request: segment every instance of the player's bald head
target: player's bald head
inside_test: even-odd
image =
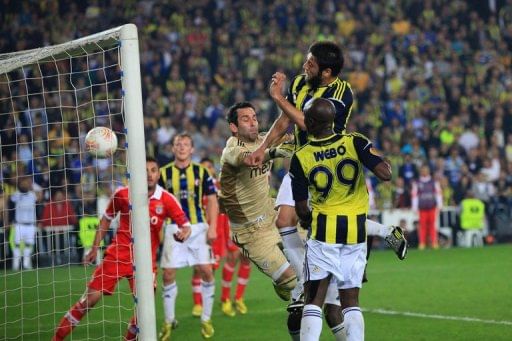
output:
[[[305,117],[305,122],[307,130],[312,134],[318,133],[321,130],[327,129],[331,129],[333,124],[336,111],[334,104],[330,100],[322,98],[317,98],[309,102],[306,107],[304,111]]]

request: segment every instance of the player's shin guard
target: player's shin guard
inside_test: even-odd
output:
[[[317,306],[312,304],[304,305],[304,309],[301,322],[300,336],[300,340],[305,341],[313,341],[319,340],[321,334],[322,326],[322,309]]]
[[[349,307],[344,309],[343,308],[344,322],[346,333],[346,341],[364,340],[364,319],[361,311],[359,307]]]
[[[165,322],[172,323],[175,319],[175,307],[176,299],[178,292],[178,288],[176,282],[168,285],[164,285],[162,293],[163,298],[165,318]]]
[[[221,301],[224,302],[230,299],[231,291],[231,283],[234,272],[234,268],[233,265],[226,262],[223,267],[222,272],[222,284]]]
[[[127,331],[124,337],[124,339],[125,341],[129,341],[136,340],[138,332],[138,329],[136,323],[136,318],[137,317],[133,316],[130,321]]]
[[[196,275],[198,276],[193,276],[191,282],[193,295],[193,299],[194,305],[202,305],[201,288],[201,280],[200,275]]]
[[[201,288],[203,304],[203,309],[201,317],[201,321],[208,321],[212,318],[211,317],[213,306],[215,290],[215,282],[213,281],[209,282],[201,281]]]
[[[245,289],[249,280],[250,273],[251,269],[250,263],[240,263],[238,273],[238,277],[237,286],[235,294],[235,299],[237,300],[243,297]]]
[[[297,229],[294,225],[294,227],[285,227],[278,230],[280,234],[283,242],[284,249],[283,251],[295,271],[298,278],[300,280],[302,279],[303,265],[305,254],[305,249],[304,244],[298,233]]]
[[[64,315],[56,329],[54,337],[51,339],[54,341],[64,340],[65,337],[70,334],[75,327],[81,320],[88,310],[83,303],[79,301]]]

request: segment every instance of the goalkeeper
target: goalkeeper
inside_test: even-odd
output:
[[[274,208],[274,203],[269,194],[269,177],[273,159],[280,157],[290,157],[293,146],[287,149],[282,146],[272,147],[266,150],[263,165],[256,167],[246,166],[246,160],[248,155],[258,147],[263,140],[259,134],[257,117],[254,106],[248,102],[239,102],[228,109],[227,119],[232,135],[227,141],[221,157],[221,191],[219,198],[221,209],[225,211],[229,218],[232,232],[232,240],[240,248],[243,255],[247,257],[265,274],[272,279],[276,293],[281,299],[289,301],[291,290],[296,286],[297,278],[295,271],[290,265],[282,251],[281,240],[278,232],[274,227],[276,214]]]

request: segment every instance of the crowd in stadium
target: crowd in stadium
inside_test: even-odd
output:
[[[350,81],[356,99],[347,130],[365,133],[391,161],[394,175],[391,183],[374,183],[375,208],[410,207],[410,187],[421,165],[427,163],[442,185],[444,206],[457,205],[470,190],[487,204],[488,214],[499,205],[512,206],[512,58],[509,52],[512,47],[512,1],[412,1],[310,1],[306,2],[266,1],[195,0],[175,4],[164,1],[91,1],[24,2],[5,1],[0,4],[0,53],[11,52],[64,42],[132,21],[139,27],[147,151],[164,163],[172,158],[169,141],[176,132],[187,131],[194,137],[197,160],[204,156],[213,157],[217,162],[229,132],[224,119],[225,109],[236,101],[247,100],[255,104],[260,118],[260,126],[269,127],[279,112],[268,95],[268,82],[275,71],[280,70],[291,76],[300,72],[308,46],[316,40],[334,40],[344,48],[345,64],[341,77]],[[20,139],[17,157],[14,146],[14,129],[1,129],[3,166],[17,158],[26,161],[28,173],[39,154],[62,155],[50,149],[53,144],[37,147],[37,129]],[[86,177],[95,178],[94,170],[74,171],[80,166],[70,153],[65,161],[63,156],[50,158],[49,169],[53,179],[62,179],[63,165],[67,165],[69,183],[87,183]],[[48,133],[57,146],[73,132],[61,131],[59,125]],[[31,110],[42,109],[43,103],[33,102]],[[277,180],[285,173],[278,166],[275,170]],[[76,186],[78,197],[82,196],[83,186]],[[71,151],[79,146],[70,142]],[[10,171],[4,166],[3,176]]]

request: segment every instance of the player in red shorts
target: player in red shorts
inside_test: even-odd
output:
[[[128,187],[122,187],[114,193],[100,222],[91,251],[85,256],[85,262],[90,263],[96,259],[99,246],[110,226],[111,221],[119,212],[120,216],[119,227],[112,242],[105,252],[104,260],[96,269],[91,280],[88,284],[86,291],[83,295],[70,309],[61,320],[56,330],[52,340],[63,340],[74,328],[91,308],[97,304],[103,295],[111,295],[114,291],[117,284],[122,278],[127,278],[133,294],[134,292],[133,251],[132,236],[130,226],[130,206],[128,192]],[[158,185],[160,174],[159,166],[156,160],[148,157],[146,160],[149,206],[153,270],[156,275],[156,252],[160,242],[160,231],[165,220],[171,217],[179,226],[179,230],[175,234],[176,239],[182,241],[188,238],[191,232],[190,225],[179,203],[174,196]],[[126,340],[135,340],[137,335],[136,319],[134,314],[124,338]]]
[[[250,264],[250,260],[241,254],[238,247],[231,240],[228,216],[224,213],[220,212],[217,221],[217,236],[212,245],[212,250],[215,259],[214,270],[218,269],[221,259],[226,258],[222,271],[222,289],[221,300],[223,313],[231,317],[236,315],[235,309],[241,314],[247,314],[247,309],[243,297],[249,278],[251,268]],[[195,269],[192,279],[194,305],[193,312],[194,316],[201,316],[201,308],[200,277]],[[201,163],[209,172],[214,179],[217,189],[220,190],[220,183],[216,177],[216,171],[213,161],[208,158],[202,158]],[[231,284],[235,269],[238,261],[240,261],[238,272],[238,278],[234,301],[231,300]]]

